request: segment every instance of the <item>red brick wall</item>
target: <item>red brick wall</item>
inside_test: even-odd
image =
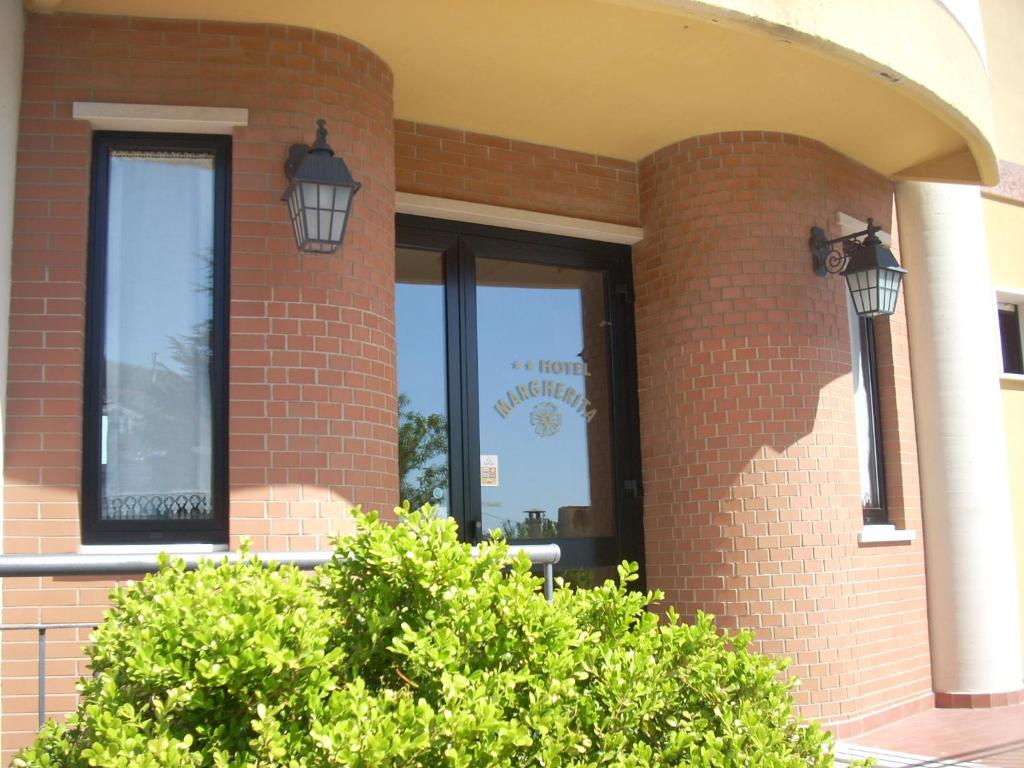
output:
[[[856,544],[861,524],[850,355],[843,279],[813,275],[807,243],[811,225],[833,229],[837,210],[891,226],[892,184],[813,141],[781,134],[739,132],[696,137],[658,151],[640,163],[640,208],[646,239],[634,249],[648,581],[686,616],[702,609],[716,614],[724,627],[753,627],[764,651],[793,658],[793,672],[805,681],[797,696],[803,714],[832,722],[854,719],[878,709],[931,694],[922,543],[867,547]],[[902,312],[891,321],[879,321],[884,397],[888,478],[894,519],[921,532],[918,490],[904,318]]]
[[[17,179],[6,454],[4,552],[72,552],[78,550],[84,308],[90,141],[89,124],[70,119],[73,100],[249,108],[249,126],[235,131],[233,147],[230,374],[230,526],[233,546],[240,535],[250,535],[256,549],[326,549],[329,531],[347,530],[350,502],[389,510],[397,501],[396,417],[394,343],[394,142],[391,71],[373,52],[337,36],[283,27],[121,18],[29,15]],[[288,145],[312,140],[317,117],[327,118],[331,143],[361,182],[342,253],[330,256],[298,255],[280,196],[286,182],[282,168]],[[109,583],[61,579],[5,580],[3,622],[93,620]],[[35,727],[35,636],[9,633],[2,648],[4,764]],[[68,677],[50,683],[53,710],[67,705],[71,679],[81,673],[75,640],[51,648],[49,673]]]
[[[638,226],[637,163],[465,131],[397,120],[396,125],[396,178],[398,191],[427,195],[634,226]]]
[[[14,253],[4,546],[7,552],[76,551],[78,544],[85,255],[89,173],[89,126],[70,120],[72,100],[248,107],[251,123],[234,134],[230,425],[231,533],[249,535],[260,550],[325,547],[325,532],[343,529],[349,500],[388,509],[396,500],[393,292],[393,191],[404,191],[645,227],[649,237],[634,250],[649,580],[683,611],[712,610],[726,626],[753,626],[765,651],[793,656],[796,672],[807,680],[800,698],[805,713],[839,723],[930,692],[921,543],[858,548],[860,522],[849,353],[842,280],[811,275],[806,243],[810,225],[830,226],[836,210],[890,224],[891,185],[814,142],[775,134],[741,133],[697,138],[661,150],[639,164],[392,119],[391,78],[386,65],[360,46],[330,35],[275,27],[64,16],[29,17]],[[280,198],[286,146],[309,139],[319,116],[328,118],[332,143],[363,183],[341,256],[298,256]],[[921,531],[905,322],[902,311],[878,331],[889,496],[894,520]],[[93,620],[104,600],[107,581],[7,579],[4,585],[4,622]],[[8,634],[2,649],[4,759],[35,730],[35,636]],[[50,651],[52,710],[69,706],[70,681],[84,671],[76,653],[82,639],[65,630]]]

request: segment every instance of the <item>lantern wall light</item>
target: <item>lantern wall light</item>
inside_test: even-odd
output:
[[[312,145],[298,144],[291,145],[285,164],[285,172],[290,184],[280,199],[287,201],[297,246],[300,251],[318,253],[333,253],[343,241],[353,197],[361,185],[353,179],[343,158],[337,157],[327,142],[326,120],[319,118],[316,139]]]
[[[820,227],[812,227],[809,242],[815,275],[824,276],[831,274],[841,274],[845,277],[857,314],[862,317],[872,317],[891,314],[895,311],[901,280],[906,271],[899,265],[891,251],[881,243],[876,234],[881,229],[869,217],[867,229],[838,238],[828,240]],[[842,254],[835,246],[842,244]]]

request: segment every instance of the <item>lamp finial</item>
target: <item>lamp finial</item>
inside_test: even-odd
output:
[[[312,152],[325,152],[333,156],[334,152],[327,142],[327,137],[326,120],[322,118],[317,120],[317,136],[315,141],[308,151]]]

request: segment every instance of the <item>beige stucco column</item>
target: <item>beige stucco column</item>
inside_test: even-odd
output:
[[[14,192],[23,60],[24,15],[22,0],[0,0],[0,478],[3,472],[3,446],[6,418],[6,402],[12,245],[14,210]],[[0,497],[0,527],[3,520],[3,501]]]
[[[1023,688],[1012,523],[998,372],[1000,368],[995,304],[988,273],[981,205],[978,187],[901,181],[896,188],[901,257],[908,272],[905,285],[922,492],[928,599],[934,689],[943,694],[998,694]]]

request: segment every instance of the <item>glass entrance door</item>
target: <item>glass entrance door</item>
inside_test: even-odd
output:
[[[612,575],[621,559],[640,560],[642,542],[629,255],[627,247],[400,216],[396,275],[401,493],[415,505],[429,500],[459,521],[466,539],[477,540],[498,532],[514,543],[556,542],[563,548],[561,570],[583,584]]]

